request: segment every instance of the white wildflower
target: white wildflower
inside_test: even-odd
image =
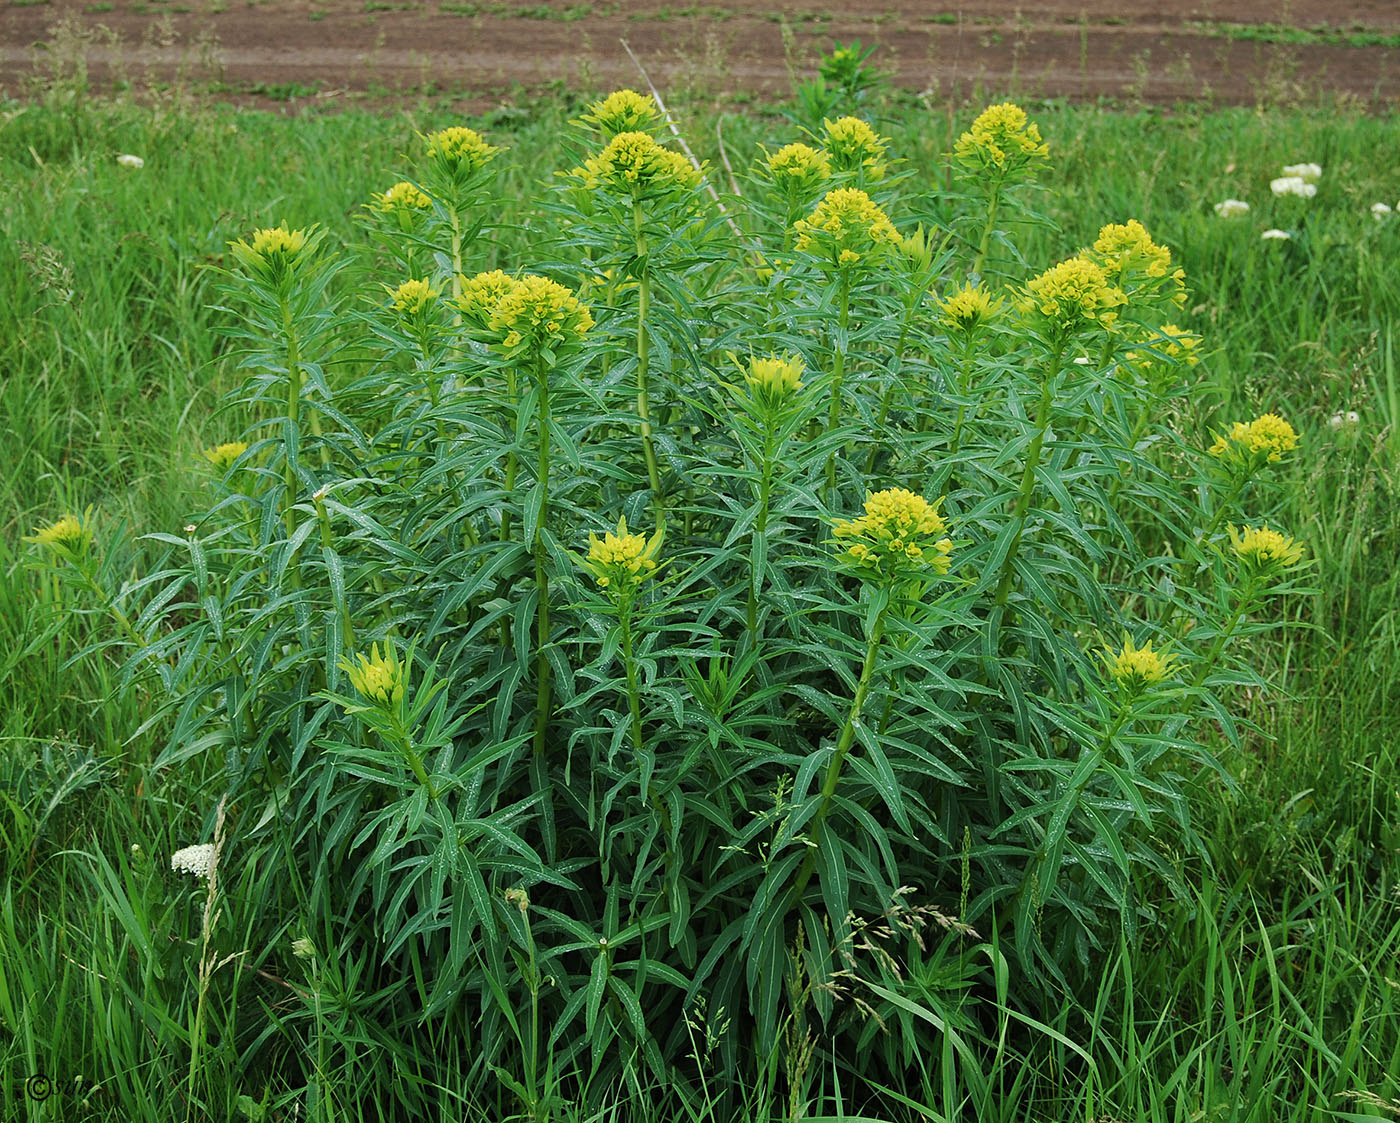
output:
[[[1273,195],[1279,197],[1290,195],[1306,198],[1315,196],[1317,189],[1315,185],[1306,181],[1302,176],[1291,175],[1271,180],[1270,187]]]
[[[1356,411],[1340,411],[1330,417],[1327,423],[1329,428],[1335,431],[1359,424],[1360,418]]]
[[[121,166],[131,168],[139,169],[144,167],[144,161],[141,157],[130,154],[121,154],[116,157],[117,163]]]
[[[1379,221],[1393,213],[1392,207],[1384,202],[1376,202],[1371,205],[1370,209],[1374,218]]]
[[[1088,366],[1092,364],[1093,360],[1087,356],[1080,356],[1073,359],[1074,364],[1084,366]]]
[[[1239,216],[1249,213],[1250,207],[1247,202],[1235,199],[1228,199],[1214,205],[1215,213],[1222,218],[1230,218]]]
[[[189,873],[201,878],[207,878],[214,857],[215,849],[214,843],[189,846],[173,853],[171,859],[172,871]]]
[[[293,954],[299,958],[313,958],[316,954],[315,946],[311,939],[303,936],[293,940],[291,945]]]
[[[1322,171],[1321,166],[1315,163],[1301,163],[1282,167],[1282,172],[1285,177],[1299,177],[1307,183],[1314,183],[1320,178]]]
[[[1291,240],[1291,234],[1284,230],[1275,228],[1264,231],[1261,235],[1261,239],[1266,240]]]

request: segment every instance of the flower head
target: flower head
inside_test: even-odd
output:
[[[1150,641],[1141,648],[1136,648],[1129,636],[1120,650],[1106,648],[1104,654],[1109,674],[1124,692],[1133,697],[1166,678],[1172,671],[1176,656],[1153,650]]]
[[[135,169],[140,169],[144,167],[144,159],[139,156],[131,154],[121,154],[116,157],[116,161],[120,166]]]
[[[227,472],[249,447],[246,442],[234,441],[203,449],[202,456],[220,471]]]
[[[1223,218],[1232,218],[1242,216],[1249,213],[1251,207],[1246,201],[1228,198],[1221,202],[1214,205],[1216,215]]]
[[[592,126],[606,137],[610,139],[620,133],[648,131],[660,120],[661,112],[656,102],[650,95],[644,95],[630,89],[623,89],[614,92],[599,101],[592,103],[578,120]]]
[[[1321,166],[1315,163],[1301,163],[1282,167],[1282,174],[1286,177],[1297,177],[1308,183],[1314,183],[1320,178],[1322,171]]]
[[[682,155],[664,147],[646,132],[631,131],[615,134],[601,152],[587,159],[582,172],[586,183],[638,201],[645,198],[657,198],[694,189],[701,182],[701,173]]]
[[[188,846],[174,852],[171,857],[171,871],[192,874],[198,878],[207,879],[215,857],[216,846],[210,843]]]
[[[370,702],[382,705],[395,705],[403,698],[404,688],[405,668],[398,660],[392,644],[386,642],[382,656],[378,644],[372,646],[370,655],[358,654],[351,659],[340,658],[338,665],[347,674],[354,689]]]
[[[1001,300],[990,296],[982,287],[966,283],[963,288],[954,292],[938,304],[941,322],[951,331],[965,338],[970,337],[989,321],[1001,307]]]
[[[557,357],[559,351],[579,343],[594,323],[589,310],[564,286],[539,275],[525,275],[501,295],[489,314],[486,326],[494,333],[501,333],[501,345],[507,349],[526,348],[539,353],[549,352]]]
[[[427,156],[432,166],[455,186],[460,187],[482,172],[502,149],[489,144],[473,129],[463,126],[453,126],[433,132],[424,137]]]
[[[989,107],[975,119],[969,130],[960,136],[954,147],[954,157],[961,167],[970,172],[989,172],[998,178],[1028,170],[1048,157],[1048,147],[1042,140],[1038,128],[1019,106],[1008,102]]]
[[[771,355],[766,358],[751,358],[745,381],[758,400],[766,404],[775,405],[802,388],[804,384],[801,380],[806,368],[800,357],[789,355],[782,357]]]
[[[431,198],[423,191],[408,181],[399,181],[381,193],[374,193],[368,206],[374,211],[385,214],[401,214],[410,215],[414,212],[425,210],[431,207]]]
[[[823,119],[824,149],[829,154],[832,167],[839,172],[863,172],[871,179],[881,179],[888,168],[884,159],[888,139],[880,136],[864,121],[851,115],[834,120]]]
[[[662,533],[659,529],[649,540],[642,535],[629,533],[624,516],[619,519],[616,532],[607,532],[602,540],[590,531],[588,555],[582,564],[594,577],[599,587],[615,597],[624,597],[635,591],[657,568],[656,558],[662,542]]]
[[[91,508],[82,515],[67,514],[50,524],[36,528],[32,535],[24,537],[23,541],[38,545],[54,552],[65,555],[83,554],[90,546],[94,536],[89,524]]]
[[[809,198],[821,184],[830,178],[832,173],[831,159],[827,152],[818,150],[802,143],[793,143],[784,146],[767,157],[766,166],[774,184],[792,199],[801,200]]]
[[[1388,216],[1393,213],[1392,207],[1384,202],[1376,202],[1371,205],[1370,210],[1374,218],[1379,221],[1384,219]]]
[[[1276,414],[1267,413],[1249,422],[1235,422],[1227,434],[1218,435],[1209,451],[1211,455],[1252,467],[1258,467],[1267,462],[1279,462],[1284,454],[1297,447],[1299,437],[1290,424]]]
[[[1110,224],[1103,226],[1091,249],[1083,255],[1099,264],[1111,281],[1131,299],[1152,298],[1166,298],[1179,307],[1186,301],[1184,270],[1172,267],[1171,252],[1167,247],[1154,243],[1144,226],[1135,219],[1123,224]]]
[[[901,238],[886,214],[864,191],[853,188],[838,188],[826,194],[807,219],[800,219],[793,225],[799,236],[796,243],[796,251],[810,253],[841,269],[876,260],[889,249],[901,244]]]
[[[476,334],[490,337],[489,325],[495,309],[504,295],[514,289],[518,283],[516,279],[498,269],[478,274],[471,278],[458,278],[459,295],[451,299],[449,303],[462,314],[466,326]]]
[[[440,294],[426,279],[409,279],[396,287],[384,286],[389,294],[392,308],[397,312],[410,316],[420,315],[436,301]]]
[[[1338,411],[1327,420],[1328,427],[1334,431],[1358,425],[1360,421],[1359,413],[1355,411]]]
[[[931,504],[921,496],[901,488],[890,488],[866,496],[863,515],[853,519],[835,520],[833,531],[837,544],[843,547],[840,557],[863,575],[877,578],[917,576],[929,570],[941,575],[948,572],[952,541],[947,536],[948,525],[938,511],[938,503]]]
[[[1295,565],[1300,561],[1305,551],[1304,546],[1265,525],[1259,528],[1244,527],[1243,533],[1238,533],[1232,524],[1228,529],[1234,552],[1248,570],[1258,572],[1285,569]]]
[[[1111,282],[1109,275],[1096,263],[1082,256],[1069,259],[1054,266],[1026,283],[1025,293],[1030,311],[1046,320],[1057,334],[1069,336],[1088,325],[1109,330],[1117,320],[1116,308],[1126,303],[1126,295]]]
[[[1316,195],[1317,189],[1315,184],[1309,182],[1299,175],[1285,175],[1285,176],[1271,180],[1270,187],[1274,196],[1279,197],[1290,195],[1305,198],[1310,198]]]
[[[1261,233],[1261,240],[1270,241],[1272,240],[1285,241],[1291,240],[1291,234],[1287,231],[1276,228],[1272,228],[1266,230]]]
[[[252,274],[280,290],[285,290],[306,265],[315,246],[315,239],[310,231],[301,229],[289,230],[284,224],[277,227],[255,230],[250,243],[241,240],[230,243],[230,248],[236,259]]]

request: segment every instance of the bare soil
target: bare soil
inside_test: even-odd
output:
[[[1400,49],[1364,39],[1400,35],[1400,2],[1387,0],[847,0],[837,5],[781,8],[748,0],[671,1],[488,0],[11,0],[0,9],[0,90],[19,96],[36,80],[85,65],[91,83],[171,83],[245,100],[330,104],[413,93],[444,93],[485,104],[519,86],[536,90],[557,82],[600,89],[641,83],[622,43],[626,40],[662,92],[679,88],[717,94],[777,95],[789,89],[791,75],[809,76],[821,52],[853,38],[881,48],[875,58],[903,86],[941,98],[1005,94],[1164,103],[1198,99],[1247,104],[1343,96],[1380,110],[1393,108],[1400,93]],[[1268,28],[1311,29],[1311,42],[1260,41]],[[1346,35],[1349,42],[1318,41]]]

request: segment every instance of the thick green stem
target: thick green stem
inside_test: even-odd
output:
[[[754,529],[750,539],[750,567],[746,619],[747,630],[751,647],[756,644],[756,612],[760,575],[752,563],[754,542],[765,535],[769,509],[773,463],[774,418],[771,413],[765,413],[764,420],[765,434],[760,486],[759,507]]]
[[[828,768],[821,794],[821,801],[812,821],[810,836],[813,845],[799,870],[791,898],[794,903],[800,899],[815,869],[816,857],[822,843],[821,832],[838,784],[844,761],[853,743],[872,679],[884,626],[884,612],[880,611],[874,623],[853,701]]]
[[[1217,661],[1225,645],[1233,636],[1235,630],[1246,614],[1256,606],[1257,579],[1251,577],[1247,581],[1239,603],[1225,626],[1217,636],[1202,662],[1191,685],[1194,690],[1201,686]]]
[[[1053,395],[1053,384],[1059,372],[1063,348],[1057,348],[1053,353],[1044,384],[1035,422],[1035,434],[1029,449],[1017,500],[1011,519],[1016,523],[1013,539],[1001,567],[994,603],[1000,608],[1006,604],[1010,594],[1014,571],[1014,566],[1034,488],[1035,474],[1039,464],[1046,431],[1049,427]]]
[[[550,438],[549,370],[541,361],[538,367],[539,391],[539,440],[538,485],[541,490],[540,508],[533,539],[535,578],[538,595],[537,616],[537,697],[534,748],[535,755],[543,754],[551,707],[551,669],[545,651],[550,635],[548,576],[545,566],[543,535],[548,513],[548,497]]]
[[[640,706],[630,620],[630,598],[620,606],[619,617],[627,683],[627,691],[634,745],[634,751],[639,767],[644,753],[644,744],[640,712]]]
[[[638,282],[637,373],[637,406],[649,483],[653,496],[653,506],[658,530],[664,523],[664,510],[661,492],[659,467],[653,443],[648,394],[649,332],[647,321],[650,299],[649,262],[642,269]],[[638,258],[645,258],[647,246],[640,203],[634,203],[634,230],[636,251]]]
[[[842,390],[847,342],[846,335],[849,321],[850,299],[850,274],[844,269],[841,275],[838,316],[838,336],[833,356],[833,379],[830,397],[830,408],[827,433],[834,431],[839,424],[842,404]],[[826,468],[827,490],[834,493],[836,484],[835,449],[829,456]]]
[[[871,475],[874,470],[879,448],[879,438],[883,433],[893,399],[902,379],[903,358],[914,311],[918,306],[925,290],[921,284],[912,288],[914,298],[906,303],[900,331],[893,357],[893,371],[891,383],[884,394],[875,429],[874,437],[866,468],[866,474]]]
[[[955,457],[960,449],[961,435],[966,413],[966,399],[970,388],[972,360],[975,348],[974,341],[970,338],[964,341],[962,360],[959,370],[958,390],[960,399],[955,421],[954,431],[949,454]]]
[[[509,427],[509,437],[513,448],[508,452],[505,474],[505,483],[506,501],[502,513],[500,528],[500,541],[504,543],[509,540],[512,519],[509,504],[513,494],[517,470],[517,456],[513,447],[517,429],[516,414],[518,407],[518,399],[516,375],[514,366],[508,366],[506,370],[507,394],[508,405],[505,419]]]
[[[971,272],[976,275],[980,276],[984,265],[992,234],[994,230],[999,207],[1001,184],[999,179],[993,185],[989,201],[987,220],[981,237],[977,254]]]
[[[301,374],[299,363],[298,342],[288,300],[284,298],[282,304],[284,338],[286,343],[288,390],[286,415],[290,430],[295,430],[299,427],[300,407]],[[294,508],[297,490],[297,478],[292,458],[289,453],[285,458],[284,471],[285,492],[283,498],[284,519],[287,538],[291,540],[296,529],[296,514]]]

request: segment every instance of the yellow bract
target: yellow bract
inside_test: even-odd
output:
[[[882,178],[886,170],[884,159],[888,139],[880,136],[863,120],[849,115],[835,120],[824,119],[825,149],[830,156],[831,164],[837,171],[848,172],[862,169],[874,179]]]
[[[278,254],[293,257],[300,253],[306,245],[306,233],[301,230],[288,230],[284,225],[274,228],[260,229],[254,232],[251,247],[254,253],[267,257]]]
[[[777,185],[785,190],[795,191],[812,188],[830,178],[832,171],[831,160],[828,154],[802,143],[791,143],[768,156],[766,163],[768,171]]]
[[[750,371],[746,378],[747,385],[762,398],[776,401],[802,388],[804,384],[800,381],[805,369],[803,361],[797,356],[776,357],[771,356],[767,358],[753,358],[750,363]]]
[[[1054,266],[1027,282],[1026,289],[1031,309],[1050,322],[1055,328],[1064,333],[1071,333],[1086,325],[1093,325],[1106,329],[1111,327],[1118,317],[1114,309],[1126,303],[1125,295],[1111,283],[1102,268],[1086,258],[1074,257]]]
[[[428,134],[425,139],[428,158],[459,176],[468,176],[481,170],[503,149],[489,144],[473,129],[462,126],[454,126]]]
[[[581,173],[589,186],[602,185],[617,193],[630,196],[636,200],[694,188],[700,183],[700,173],[685,157],[664,147],[646,132],[632,131],[616,134],[601,153],[587,159]]]
[[[64,552],[79,551],[84,550],[92,542],[92,533],[87,525],[86,516],[67,514],[49,525],[36,528],[32,535],[25,537],[23,541]]]
[[[1293,566],[1300,561],[1306,548],[1265,525],[1259,528],[1245,527],[1242,534],[1237,532],[1233,526],[1228,527],[1235,554],[1248,566],[1263,570]]]
[[[1172,672],[1176,656],[1153,650],[1150,641],[1141,648],[1135,647],[1131,638],[1127,638],[1122,648],[1116,651],[1110,648],[1106,649],[1105,653],[1109,674],[1123,688],[1134,694],[1161,681]]]
[[[793,225],[799,234],[795,249],[823,257],[842,269],[876,258],[890,248],[901,244],[901,238],[886,214],[864,191],[853,188],[838,188],[827,193],[807,219],[800,219]]]
[[[201,455],[218,469],[226,472],[249,447],[246,442],[236,441],[224,443],[204,450]]]
[[[406,181],[400,181],[381,193],[374,193],[371,197],[370,208],[383,213],[425,209],[431,207],[431,200],[429,196],[411,183]]]
[[[902,488],[890,488],[866,496],[863,515],[854,519],[835,521],[832,534],[844,547],[841,557],[876,576],[915,576],[920,570],[929,569],[938,574],[948,573],[952,543],[947,536],[947,524],[938,511],[937,503],[931,504],[921,496]]]
[[[600,587],[614,594],[623,594],[634,590],[657,569],[656,556],[662,543],[659,529],[649,540],[642,535],[628,533],[624,515],[619,520],[616,532],[607,532],[602,540],[590,531],[589,537],[590,547],[584,566],[594,577]]]
[[[965,335],[973,332],[993,316],[1000,309],[1001,301],[993,298],[979,286],[974,287],[969,283],[939,303],[942,321],[947,327]]]
[[[390,294],[393,310],[409,315],[418,315],[441,295],[426,279],[411,279],[394,288],[385,287]]]
[[[516,286],[517,280],[499,269],[477,274],[471,278],[459,278],[459,295],[449,302],[476,328],[483,329],[487,327],[492,313],[502,297]]]
[[[1184,270],[1172,267],[1170,249],[1153,242],[1146,228],[1136,220],[1130,220],[1125,224],[1110,224],[1103,226],[1092,248],[1084,254],[1101,267],[1114,284],[1131,297],[1147,296],[1168,299],[1178,307],[1186,302]]]
[[[338,664],[346,673],[356,691],[372,702],[384,704],[395,704],[402,699],[404,688],[404,668],[399,662],[392,645],[386,642],[382,656],[377,644],[373,645],[369,656],[359,654],[348,660],[342,657]]]
[[[609,138],[621,133],[647,130],[660,116],[660,109],[653,98],[630,89],[623,89],[614,92],[597,102],[591,104],[579,120],[594,126]]]
[[[1242,461],[1256,460],[1261,457],[1270,462],[1280,462],[1283,454],[1297,447],[1298,436],[1289,423],[1275,414],[1267,413],[1250,422],[1235,422],[1227,435],[1218,435],[1210,451],[1211,455]]]
[[[503,333],[502,345],[508,348],[523,346],[556,348],[578,342],[591,328],[594,322],[588,309],[564,286],[539,275],[526,275],[518,280],[501,295],[489,314],[487,325],[491,331]]]
[[[969,131],[963,133],[955,144],[954,155],[958,162],[969,170],[985,169],[1000,173],[1010,173],[1024,169],[1048,157],[1048,146],[1042,142],[1037,126],[1028,120],[1024,110],[1010,102],[989,107],[975,119]]]

